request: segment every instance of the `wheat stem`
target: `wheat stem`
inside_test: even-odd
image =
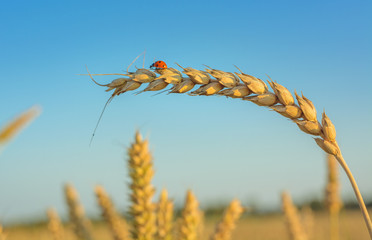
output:
[[[341,153],[340,151],[336,156],[335,156],[339,163],[341,165],[345,172],[348,177],[353,189],[355,194],[358,201],[359,206],[361,210],[368,229],[371,240],[372,238],[372,223],[367,209],[365,204],[358,187],[356,182],[350,170]]]
[[[192,89],[191,87],[184,91],[173,91],[181,85],[183,86],[185,81],[189,82],[192,81],[194,85],[201,85],[198,89],[188,94],[192,96],[201,95],[208,96],[218,94],[233,98],[240,98],[244,100],[250,101],[260,106],[266,106],[295,122],[301,130],[308,134],[319,136],[313,140],[326,152],[336,156],[348,176],[353,188],[364,218],[367,227],[372,240],[372,224],[359,190],[351,173],[342,157],[340,149],[336,141],[336,131],[334,126],[328,117],[323,111],[321,125],[316,118],[316,110],[312,102],[304,96],[300,96],[295,92],[298,105],[295,104],[294,98],[288,89],[274,81],[267,81],[275,93],[268,91],[267,85],[260,79],[244,73],[243,72],[234,74],[230,73],[208,67],[205,71],[196,70],[191,68],[183,68],[183,72],[189,77],[183,77],[179,71],[173,68],[158,69],[154,72],[161,75],[157,78],[152,71],[145,69],[139,69],[130,75],[129,79],[135,82],[139,85],[143,83],[150,83],[144,91],[158,91],[164,88],[169,84],[174,84],[171,93],[184,93]],[[241,86],[240,79],[248,88],[248,90]],[[126,89],[119,92],[123,93],[134,89]],[[224,88],[231,89],[231,91],[225,91]],[[113,86],[108,89],[120,88]],[[211,76],[216,78],[212,80]],[[251,96],[248,95],[255,94]]]

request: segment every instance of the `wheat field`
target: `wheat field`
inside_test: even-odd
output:
[[[244,216],[238,223],[232,235],[232,239],[237,240],[265,240],[288,239],[287,229],[285,225],[284,216],[278,214],[276,215],[252,216]],[[357,239],[359,240],[368,239],[368,232],[365,231],[365,227],[363,223],[363,219],[358,210],[348,210],[342,212],[340,216],[340,240]],[[38,226],[16,226],[7,228],[8,239],[25,240],[50,240],[54,237],[45,224]],[[329,223],[328,215],[324,212],[315,212],[314,236],[310,239],[319,240],[329,240]],[[96,239],[105,240],[112,240],[111,234],[107,223],[102,222],[98,223],[94,223],[92,232]],[[207,218],[205,224],[203,235],[203,239],[209,239],[209,237],[212,233],[216,223],[220,220],[216,218]],[[71,231],[66,231],[66,235],[64,239],[69,240],[74,240],[76,239],[74,235]]]
[[[169,85],[168,93],[185,93],[192,90],[197,85],[201,86],[188,94],[192,96],[218,95],[245,100],[269,108],[294,122],[306,134],[316,136],[315,141],[328,155],[328,184],[325,191],[325,204],[328,211],[314,212],[309,208],[301,210],[295,206],[288,191],[282,193],[282,214],[260,215],[251,215],[246,211],[248,206],[242,206],[238,199],[232,199],[221,216],[212,218],[205,216],[203,210],[199,208],[199,201],[190,188],[187,192],[181,212],[176,217],[173,203],[166,189],[162,190],[159,201],[154,199],[156,188],[151,184],[154,174],[152,154],[149,149],[149,141],[145,139],[137,131],[133,142],[128,149],[127,164],[129,171],[130,206],[128,210],[129,218],[125,218],[119,214],[103,186],[96,186],[95,191],[97,202],[102,214],[102,221],[94,222],[85,215],[84,208],[80,203],[79,195],[72,184],[68,183],[64,186],[65,200],[68,207],[69,221],[62,223],[54,209],[47,209],[48,223],[35,226],[8,226],[4,228],[0,225],[0,240],[45,239],[78,239],[91,240],[95,239],[134,240],[194,240],[209,239],[213,240],[266,239],[289,239],[294,240],[327,239],[335,240],[346,239],[368,239],[368,231],[364,231],[366,225],[371,237],[371,220],[356,183],[342,155],[336,139],[336,130],[329,117],[323,111],[321,121],[317,120],[316,110],[312,102],[302,94],[300,97],[295,91],[295,97],[283,86],[272,80],[268,82],[273,91],[269,91],[266,82],[242,72],[233,74],[210,68],[203,71],[181,67],[188,77],[184,77],[177,69],[157,69],[153,72],[146,69],[139,69],[135,72],[123,74],[127,78],[118,78],[107,84],[98,84],[88,70],[88,74],[97,85],[108,87],[107,91],[115,90],[104,107],[115,97],[128,91],[137,90],[144,82],[149,84],[138,93],[163,90]],[[339,187],[336,163],[340,164],[347,175],[353,188],[362,213],[355,211],[342,211],[342,203],[339,197]],[[24,114],[0,134],[8,142],[21,127],[37,114],[33,114],[24,121]],[[298,105],[294,102],[296,97]]]

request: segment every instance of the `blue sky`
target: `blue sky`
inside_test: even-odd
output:
[[[170,67],[176,67],[175,62],[202,70],[205,64],[226,71],[235,71],[234,64],[247,73],[265,79],[267,74],[292,91],[296,89],[313,101],[319,113],[324,109],[337,128],[337,139],[365,197],[371,200],[372,139],[371,84],[372,68],[372,20],[370,16],[372,5],[371,1],[218,1],[210,2],[188,1],[108,1],[104,3],[100,1],[8,1],[0,4],[0,95],[1,125],[32,105],[39,104],[43,109],[42,115],[14,141],[10,144],[0,157],[0,220],[24,219],[42,215],[46,207],[55,206],[62,216],[66,213],[62,192],[62,184],[71,181],[76,187],[89,214],[97,214],[93,188],[95,184],[102,184],[122,211],[128,204],[126,150],[137,128],[150,139],[156,173],[153,183],[158,191],[165,186],[177,203],[181,203],[188,188],[193,189],[202,204],[239,198],[243,203],[258,202],[265,207],[278,207],[279,193],[284,189],[290,191],[296,202],[314,196],[321,198],[325,182],[325,156],[310,136],[303,133],[292,123],[275,113],[248,102],[217,97],[192,97],[185,95],[122,95],[114,99],[107,109],[91,146],[89,140],[103,105],[110,96],[104,89],[92,83],[89,77],[76,75],[85,72],[85,63],[92,73],[123,72],[137,55],[147,49],[145,68],[149,66],[154,58],[164,60]],[[352,190],[342,172],[342,194],[345,199],[352,198]],[[109,82],[113,77],[96,77],[101,83]],[[142,66],[142,58],[135,65]]]

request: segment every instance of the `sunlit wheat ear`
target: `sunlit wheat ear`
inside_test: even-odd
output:
[[[283,192],[282,195],[282,209],[285,215],[288,230],[289,234],[291,240],[306,240],[308,239],[301,224],[297,208],[293,204],[290,196],[287,192]]]
[[[131,191],[130,198],[131,200],[130,213],[133,218],[133,223],[132,238],[137,240],[151,240],[156,232],[155,217],[155,205],[152,200],[155,190],[151,183],[152,178],[154,174],[152,158],[148,148],[148,140],[142,140],[141,135],[137,132],[135,136],[135,140],[128,150],[128,157],[129,173],[131,181],[130,186]]]
[[[171,240],[172,238],[173,220],[173,216],[174,206],[173,201],[169,200],[167,191],[163,189],[160,195],[160,198],[157,207],[156,214],[157,212],[156,219],[156,239],[159,240]]]
[[[184,206],[182,211],[180,221],[179,219],[178,234],[178,240],[194,240],[198,239],[198,226],[200,223],[201,218],[200,216],[200,212],[198,208],[199,204],[196,198],[193,193],[189,189],[186,196],[186,197]]]
[[[222,220],[218,223],[214,232],[210,239],[213,240],[230,240],[231,238],[231,234],[235,227],[237,221],[243,212],[243,208],[238,200],[233,200],[225,211]]]
[[[336,140],[336,131],[334,126],[331,121],[325,113],[322,114],[322,126],[316,118],[316,110],[312,102],[302,94],[300,96],[295,92],[298,105],[295,104],[295,99],[288,89],[282,85],[272,80],[268,82],[274,92],[269,92],[266,84],[260,79],[249,75],[242,72],[234,74],[215,69],[208,67],[207,72],[193,69],[188,67],[184,68],[179,65],[189,77],[183,77],[181,73],[174,69],[163,69],[154,71],[162,76],[156,78],[157,80],[150,82],[148,86],[142,91],[158,91],[163,89],[170,83],[174,85],[171,90],[175,93],[181,93],[190,91],[193,84],[187,81],[191,81],[196,85],[197,89],[187,94],[191,96],[201,96],[220,95],[250,101],[260,106],[268,107],[294,122],[304,132],[308,134],[318,136],[314,139],[317,145],[327,153],[334,155],[347,175],[353,188],[371,238],[372,240],[372,223],[363,199],[355,180],[351,172],[342,155]],[[249,92],[239,81],[239,80],[248,87]]]
[[[4,231],[3,227],[0,223],[0,240],[7,240],[7,235]]]
[[[66,184],[65,187],[65,197],[67,205],[68,205],[70,222],[71,222],[75,235],[80,239],[85,240],[92,240],[93,238],[90,230],[91,226],[91,225],[90,221],[86,218],[84,214],[84,210],[82,206],[79,202],[78,195],[76,191],[71,184]]]
[[[57,213],[55,209],[51,208],[47,210],[48,222],[48,229],[52,236],[54,240],[64,240],[64,233],[63,226]]]
[[[11,140],[13,138],[20,132],[22,128],[26,127],[29,123],[39,115],[41,111],[41,108],[37,106],[34,106],[29,109],[18,116],[13,120],[6,126],[4,128],[0,129],[0,147]]]
[[[340,186],[338,176],[338,168],[337,161],[333,155],[327,155],[328,171],[327,183],[325,191],[325,204],[327,209],[329,213],[330,223],[330,240],[336,240],[340,239],[339,234],[339,213],[342,206],[342,202],[340,196]]]
[[[312,239],[314,228],[314,214],[310,206],[304,206],[303,208],[302,206],[301,213],[303,226],[305,233],[308,237],[308,239]]]
[[[120,217],[120,216],[115,209],[111,200],[107,194],[102,186],[97,185],[95,188],[95,191],[99,207],[101,208],[101,212],[103,217],[109,226],[110,229],[113,237],[116,240],[126,240],[130,239],[129,234],[128,227],[124,219]]]

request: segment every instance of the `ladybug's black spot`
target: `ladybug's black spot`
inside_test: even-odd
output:
[[[158,61],[156,62],[160,64],[161,62],[162,61]]]
[[[165,65],[163,63],[162,67],[165,68]]]

